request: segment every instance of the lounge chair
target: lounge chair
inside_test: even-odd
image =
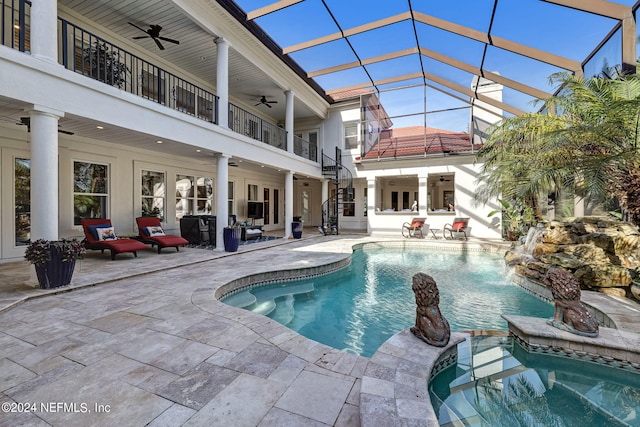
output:
[[[128,238],[118,238],[111,223],[110,219],[82,219],[81,222],[85,236],[83,243],[87,249],[104,251],[106,249],[110,250],[112,260],[115,259],[116,254],[122,253],[131,252],[137,257],[137,251],[147,249],[146,245],[140,241]]]
[[[159,254],[163,248],[174,246],[178,252],[180,246],[184,246],[189,244],[188,240],[179,236],[166,234],[162,228],[160,219],[156,217],[137,217],[136,222],[138,227],[140,239],[145,243],[153,246],[157,245]]]
[[[455,217],[452,224],[446,224],[443,228],[443,237],[446,239],[451,239],[458,238],[461,233],[465,240],[467,240],[467,234],[468,228],[469,218]],[[447,232],[448,234],[449,237],[447,237]],[[455,237],[453,236],[455,232]]]
[[[411,223],[405,222],[402,227],[402,236],[408,238],[412,237],[421,238],[425,238],[423,233],[428,231],[430,225],[425,224],[426,218],[417,217],[413,218]]]

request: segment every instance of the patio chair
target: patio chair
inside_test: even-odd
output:
[[[106,249],[110,250],[112,260],[115,259],[116,254],[122,253],[131,252],[137,257],[137,251],[147,249],[147,246],[139,240],[127,238],[118,238],[116,235],[110,219],[81,219],[81,224],[86,238],[82,241],[87,249],[104,251]]]
[[[413,237],[420,238],[424,238],[424,234],[429,230],[429,225],[425,223],[426,218],[422,217],[417,217],[412,219],[411,223],[405,222],[402,227],[402,233],[403,237],[408,238]]]
[[[158,253],[161,253],[162,248],[171,247],[175,247],[178,252],[180,247],[189,244],[188,240],[179,236],[166,234],[162,228],[160,219],[156,217],[137,217],[136,221],[138,228],[140,238],[144,243],[152,245],[152,248],[157,245]]]
[[[467,240],[467,234],[468,228],[469,218],[455,217],[452,224],[445,224],[443,228],[443,237],[446,239],[451,239],[458,238],[461,233],[465,240]],[[448,234],[449,237],[447,237],[447,232]],[[455,232],[455,237],[453,236]]]

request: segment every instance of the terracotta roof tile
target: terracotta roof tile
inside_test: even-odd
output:
[[[388,129],[381,132],[379,143],[374,145],[370,151],[362,159],[373,159],[381,157],[397,157],[447,153],[464,152],[471,151],[472,147],[470,142],[469,135],[465,133],[420,126],[407,127],[394,129]]]

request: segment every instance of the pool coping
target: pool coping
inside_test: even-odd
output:
[[[444,347],[433,347],[418,339],[407,329],[397,333],[382,344],[369,360],[361,380],[359,413],[361,426],[370,427],[385,425],[440,426],[430,400],[428,389],[429,379],[457,361],[457,345],[469,337],[469,333],[453,332],[449,343]],[[621,331],[611,328],[600,328],[604,332],[599,346],[588,347],[589,351],[584,351],[585,338],[570,333],[560,341],[550,338],[546,319],[530,318],[523,316],[503,316],[509,324],[509,332],[526,348],[534,348],[573,358],[581,356],[583,351],[587,360],[618,367],[624,365],[619,362],[621,354],[640,343],[640,335],[633,332]],[[294,280],[327,274],[350,265],[353,251],[380,248],[436,248],[440,250],[456,252],[473,251],[495,253],[508,249],[505,245],[493,242],[465,242],[461,245],[448,245],[438,241],[394,240],[390,241],[373,241],[355,243],[342,260],[312,267],[264,272],[242,277],[226,283],[215,290],[214,299],[218,300],[237,292],[272,282]],[[583,295],[599,321],[612,327],[616,326],[615,316],[611,316],[600,306],[603,299],[612,298],[595,292],[583,291]],[[513,281],[522,288],[543,299],[549,300],[543,286],[523,279]],[[516,326],[524,322],[530,325],[545,326],[543,334],[534,328],[524,328],[524,332]],[[633,360],[624,367],[631,369],[640,369],[640,352],[630,352],[637,355],[639,361]],[[625,335],[625,344],[617,344],[610,338]],[[544,338],[554,341],[550,345]]]

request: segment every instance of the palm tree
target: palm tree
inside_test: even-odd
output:
[[[478,201],[485,202],[495,197],[506,199],[522,200],[540,214],[535,202],[540,196],[559,189],[569,189],[589,201],[600,202],[615,201],[620,205],[627,220],[640,224],[640,152],[638,144],[640,133],[640,76],[634,74],[615,78],[601,77],[585,79],[566,73],[559,73],[550,77],[551,83],[560,83],[561,90],[548,99],[537,101],[544,105],[540,112],[504,119],[494,127],[486,143],[478,152],[477,161],[485,162],[479,179],[482,183],[476,197]]]

